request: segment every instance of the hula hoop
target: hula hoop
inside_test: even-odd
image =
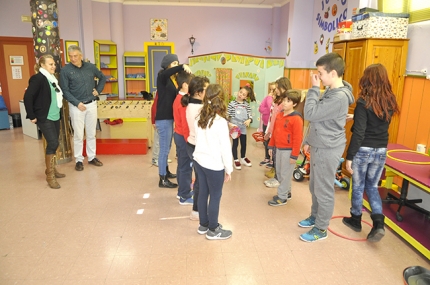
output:
[[[410,164],[423,165],[430,165],[430,162],[417,162],[395,158],[390,155],[390,153],[395,152],[404,152],[415,153],[426,156],[429,156],[424,153],[419,152],[412,150],[406,150],[399,149],[395,150],[391,150],[387,151],[387,157],[396,161],[397,161]]]
[[[353,241],[358,241],[362,242],[367,241],[367,238],[353,238],[342,235],[330,229],[330,227],[326,228],[332,233],[337,236],[341,237],[341,238]],[[331,219],[331,220],[334,219],[347,217],[345,216],[333,216]],[[370,226],[371,228],[373,227],[369,222],[362,220],[361,222],[366,224]]]

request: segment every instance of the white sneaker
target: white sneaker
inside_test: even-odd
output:
[[[266,181],[265,182],[266,187],[273,188],[278,187],[280,185],[279,181],[278,181],[274,178],[272,178]]]
[[[243,164],[248,167],[251,167],[252,166],[251,162],[248,158],[244,157],[246,158],[241,158],[240,162],[242,163],[240,164]]]
[[[199,221],[199,213],[196,211],[192,211],[189,218],[191,219],[189,220],[198,221]]]
[[[240,170],[241,168],[241,164],[239,160],[234,160],[234,165],[235,169],[236,169]]]

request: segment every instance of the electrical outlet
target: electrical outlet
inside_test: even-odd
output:
[[[427,74],[427,69],[425,68],[421,70],[421,73],[426,74]]]
[[[426,78],[428,80],[430,80],[430,75],[427,75]]]

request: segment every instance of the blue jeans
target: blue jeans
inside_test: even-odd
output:
[[[352,204],[351,211],[352,215],[361,215],[362,211],[363,192],[366,191],[370,206],[372,210],[372,214],[382,214],[382,203],[378,188],[378,184],[385,164],[387,149],[385,148],[379,148],[361,147],[354,157],[352,164],[353,175],[352,176],[353,181],[352,186],[352,196],[351,200]]]
[[[159,137],[159,154],[158,161],[159,175],[166,175],[167,173],[166,168],[167,170],[167,165],[168,155],[170,151],[171,147],[173,132],[173,119],[171,120],[155,120],[155,124],[157,128]]]
[[[177,157],[177,164],[178,162],[177,170],[178,194],[181,198],[186,199],[191,198],[190,187],[191,189],[192,175],[192,161],[189,156],[187,152],[187,145],[184,137],[180,134],[174,133],[174,141],[176,145]]]

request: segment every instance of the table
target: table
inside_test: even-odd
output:
[[[424,191],[430,194],[430,165],[426,165],[412,164],[398,161],[387,156],[385,167],[385,187],[379,187],[379,191],[382,197],[387,197],[383,202],[383,214],[386,216],[385,223],[430,260],[430,213],[416,205],[422,199],[410,200],[407,199],[408,187],[410,183],[415,185]],[[430,162],[430,157],[425,155],[408,152],[392,152],[388,154],[397,159],[412,161]],[[402,185],[399,193],[392,190],[392,183],[394,175],[402,178]],[[408,148],[399,144],[388,144],[388,150],[411,150]],[[366,208],[371,210],[366,196],[363,204]]]

